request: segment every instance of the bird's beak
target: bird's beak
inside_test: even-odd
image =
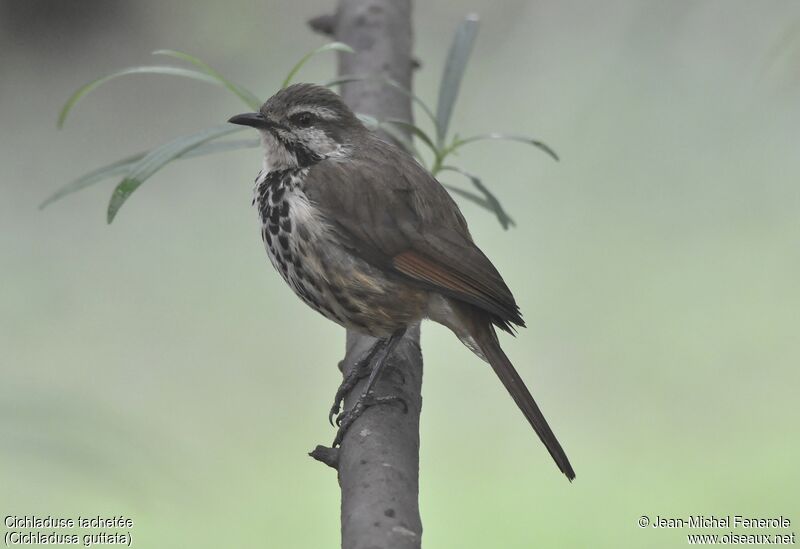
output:
[[[247,113],[236,115],[230,118],[227,122],[234,124],[248,126],[259,129],[270,129],[273,125],[265,116],[257,112],[255,113]]]

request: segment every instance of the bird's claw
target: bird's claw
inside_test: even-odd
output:
[[[334,417],[339,415],[344,399],[355,386],[363,379],[369,376],[371,369],[371,363],[376,351],[373,347],[365,357],[357,361],[344,377],[344,378],[337,390],[334,398],[334,402],[329,412],[328,419],[330,424],[334,426]],[[340,421],[337,416],[336,425],[337,427]],[[379,343],[375,345],[379,349],[381,344]]]
[[[328,415],[328,420],[331,426],[338,426],[340,411],[340,401],[337,400],[331,408]],[[336,416],[336,424],[334,424],[334,416]]]
[[[368,376],[369,368],[369,363],[365,364],[359,364],[354,368],[355,374],[350,376],[343,381],[336,393],[333,404],[329,411],[328,420],[331,426],[339,426],[342,406],[345,397],[360,380]],[[406,380],[405,375],[401,369],[397,368],[391,368],[392,371],[397,374],[400,379],[400,384],[405,385]],[[337,419],[334,421],[334,416]]]
[[[347,411],[343,411],[337,415],[335,422],[338,429],[332,447],[335,447],[340,445],[346,433],[358,417],[360,417],[367,408],[379,404],[386,404],[397,403],[401,404],[404,414],[408,412],[408,406],[406,401],[402,397],[395,395],[390,395],[378,397],[370,393],[368,394],[362,394],[351,409]]]

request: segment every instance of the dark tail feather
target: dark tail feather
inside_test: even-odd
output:
[[[478,342],[486,358],[499,378],[531,425],[547,449],[559,468],[567,477],[571,481],[575,478],[575,474],[566,455],[526,386],[514,367],[501,348],[497,340],[497,336],[491,326],[486,326]]]

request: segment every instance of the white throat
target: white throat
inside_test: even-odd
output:
[[[271,132],[264,130],[259,130],[264,154],[262,163],[263,173],[265,174],[273,171],[289,169],[297,166],[297,160],[294,154],[290,152],[281,144],[277,140]]]

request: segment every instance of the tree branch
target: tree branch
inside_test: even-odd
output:
[[[419,341],[419,325],[413,325],[390,358],[385,375],[379,380],[375,391],[377,395],[398,395],[406,401],[407,413],[401,406],[383,405],[371,407],[350,427],[338,451],[318,446],[311,456],[337,469],[342,496],[341,509],[342,549],[416,549],[421,547],[422,528],[418,503],[419,449],[419,420],[421,409],[422,356]],[[336,16],[319,16],[309,21],[311,28],[348,44],[356,50],[355,54],[339,53],[339,74],[385,74],[410,90],[414,63],[412,56],[411,0],[339,0]],[[342,97],[353,110],[382,119],[393,118],[412,121],[412,105],[408,96],[377,81],[360,81],[342,85]],[[343,373],[347,372],[376,340],[348,331]],[[359,383],[345,400],[345,409],[351,408],[363,388]]]

